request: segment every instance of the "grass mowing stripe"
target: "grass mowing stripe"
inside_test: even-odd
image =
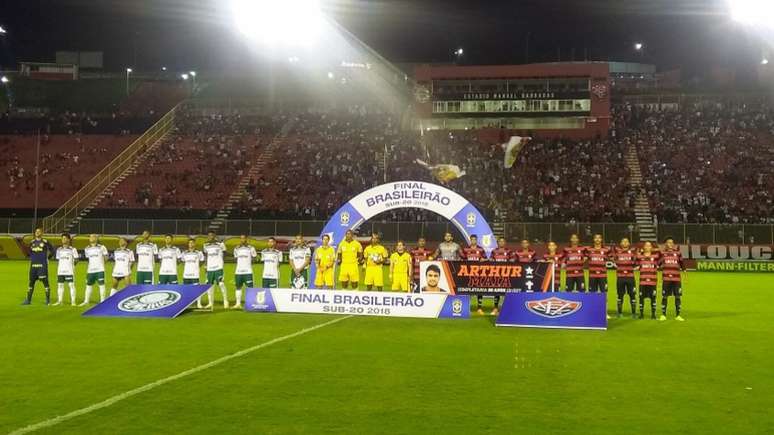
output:
[[[160,386],[196,373],[277,343],[294,338],[352,317],[353,315],[341,317],[276,338],[225,356],[171,376],[153,382],[114,396],[102,401],[57,417],[43,421],[12,431],[9,435],[19,435],[29,433],[53,426],[76,417],[87,414],[100,409],[108,407],[118,402]]]

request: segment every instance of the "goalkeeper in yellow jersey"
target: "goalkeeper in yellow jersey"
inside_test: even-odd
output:
[[[314,259],[317,268],[314,283],[316,287],[332,289],[334,285],[334,263],[336,259],[336,254],[333,247],[329,246],[330,236],[326,234],[322,237],[322,245],[315,250],[314,255]]]
[[[412,258],[410,254],[405,251],[405,246],[402,241],[398,241],[396,247],[396,251],[389,257],[390,261],[390,272],[389,276],[391,281],[391,291],[399,291],[408,292],[410,288],[409,286],[412,270]]]
[[[378,291],[382,291],[384,284],[383,270],[382,266],[389,256],[387,249],[381,244],[378,234],[372,234],[370,245],[364,249],[365,263],[365,283],[368,290],[372,290],[375,285]]]
[[[359,281],[359,265],[362,261],[363,251],[362,245],[354,238],[354,234],[352,230],[347,230],[345,236],[345,240],[340,241],[337,250],[337,261],[340,265],[339,280],[342,286],[342,289],[346,289],[349,284],[352,289],[357,289]]]

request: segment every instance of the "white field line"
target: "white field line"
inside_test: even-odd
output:
[[[10,435],[17,435],[29,433],[42,429],[51,427],[74,418],[105,408],[126,399],[163,385],[219,365],[261,349],[308,333],[344,320],[354,316],[341,317],[276,338],[233,353],[184,371],[119,394],[99,402],[77,410],[12,431]]]

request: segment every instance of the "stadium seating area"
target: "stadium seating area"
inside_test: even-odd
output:
[[[652,209],[661,222],[769,223],[773,221],[774,196],[774,113],[770,105],[758,102],[739,103],[713,101],[693,105],[679,112],[646,112],[633,114],[631,126],[624,140],[635,142],[638,146],[643,171],[646,177],[644,181]]]
[[[42,135],[40,151],[39,208],[56,208],[76,192],[86,182],[137,137],[133,135]],[[34,202],[36,149],[37,135],[2,135],[0,139],[0,167],[5,175],[5,181],[0,188],[0,200],[5,208],[31,208]]]

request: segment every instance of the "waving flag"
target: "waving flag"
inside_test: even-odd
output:
[[[431,165],[417,158],[416,163],[428,169],[437,180],[442,183],[447,183],[465,175],[465,171],[462,171],[457,165],[449,164],[443,164]]]
[[[519,152],[524,145],[532,138],[530,137],[511,136],[508,142],[501,144],[502,147],[505,153],[504,156],[504,167],[507,169],[512,167],[515,162]]]

